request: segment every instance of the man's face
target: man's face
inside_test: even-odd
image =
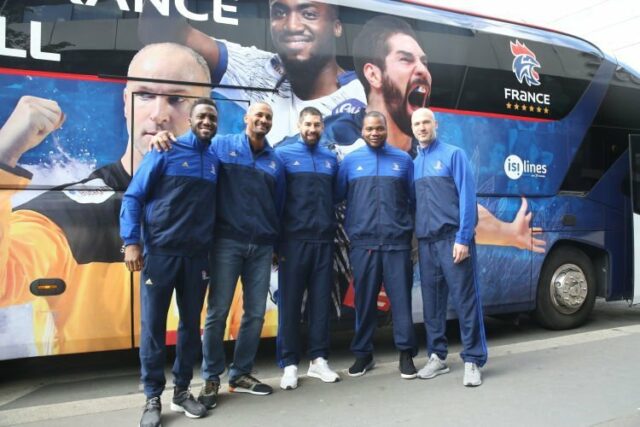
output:
[[[205,104],[198,104],[192,111],[189,119],[189,123],[192,131],[198,139],[205,141],[210,141],[215,135],[217,131],[217,119],[218,121],[217,110],[213,106]]]
[[[276,51],[282,58],[286,66],[294,68],[304,64],[322,64],[335,55],[335,38],[340,36],[342,31],[341,24],[331,6],[326,4],[302,0],[270,0],[271,34]]]
[[[436,137],[437,122],[432,112],[426,109],[421,109],[413,113],[412,120],[412,128],[413,134],[420,144],[427,145],[437,138]]]
[[[127,84],[124,95],[125,105],[124,111],[134,150],[142,154],[147,153],[149,141],[156,133],[162,130],[170,131],[175,135],[181,135],[189,129],[188,117],[193,98],[208,96],[209,89],[205,87],[188,86],[131,80]],[[130,68],[129,76],[133,77],[177,81],[196,81],[205,82],[207,78],[205,73],[192,57],[182,52],[169,49],[154,49],[135,59]],[[166,61],[167,57],[171,57],[172,61]]]
[[[267,104],[259,103],[251,106],[244,117],[244,121],[246,126],[246,134],[252,138],[264,138],[271,129],[273,114],[271,109]]]
[[[362,138],[366,141],[367,145],[373,148],[377,148],[383,145],[386,139],[387,135],[387,131],[385,122],[382,118],[373,116],[369,116],[364,118],[362,132]]]
[[[312,146],[316,145],[319,141],[321,136],[324,129],[322,118],[319,116],[311,114],[305,114],[299,121],[298,125],[300,133],[302,139],[307,145]]]
[[[428,69],[426,55],[415,39],[405,34],[394,34],[388,40],[389,53],[385,59],[385,69],[383,73],[382,90],[385,103],[392,119],[405,134],[411,135],[411,117],[414,111],[428,105],[430,96],[432,79]]]

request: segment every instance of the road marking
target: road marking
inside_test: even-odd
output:
[[[22,408],[0,411],[0,427],[12,426],[34,422],[84,415],[88,415],[142,407],[144,402],[143,394],[136,393],[118,396],[105,397],[45,405],[39,405],[35,411],[33,407]],[[559,336],[554,338],[542,339],[497,346],[489,347],[489,355],[490,359],[531,352],[582,344],[640,334],[640,324],[609,329]],[[375,369],[370,372],[367,376],[388,374],[397,370],[397,361],[377,364]],[[162,396],[162,402],[167,405],[171,402],[172,394],[172,389],[166,389]],[[263,381],[273,385],[279,382],[280,377],[273,377]],[[343,378],[348,380],[348,376],[343,372]],[[423,358],[415,358],[423,364]],[[221,391],[227,392],[226,386]],[[459,355],[451,354],[452,358]]]

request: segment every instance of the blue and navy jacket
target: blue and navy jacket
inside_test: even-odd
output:
[[[478,217],[476,199],[476,188],[470,165],[464,151],[457,147],[434,140],[427,148],[418,148],[418,155],[414,162],[414,179],[416,203],[416,227],[415,232],[418,239],[433,241],[455,237],[456,243],[469,245],[473,238]]]
[[[120,235],[126,245],[139,244],[142,236],[145,253],[186,256],[201,255],[210,249],[213,236],[216,208],[216,189],[219,162],[215,153],[209,150],[209,144],[198,139],[192,131],[177,138],[172,150],[161,153],[153,150],[146,154],[131,181],[123,198],[120,214]],[[141,223],[143,232],[141,237]]]
[[[338,169],[336,155],[326,147],[316,145],[308,146],[299,135],[285,140],[277,146],[276,151],[284,163],[286,178],[286,199],[282,225],[282,240],[332,241],[335,234],[336,223],[334,210],[335,186],[335,180]]]
[[[338,198],[347,200],[345,227],[352,245],[375,247],[386,246],[392,249],[409,249],[413,230],[412,212],[413,206],[412,190],[413,164],[408,154],[386,143],[378,148],[372,148],[366,145],[346,155],[339,169],[337,189]]]
[[[220,160],[220,173],[218,189],[218,199],[216,225],[216,237],[254,244],[275,244],[279,236],[280,221],[284,205],[286,187],[283,163],[265,139],[263,151],[253,154],[247,135],[242,133],[216,137],[213,142],[211,148]]]

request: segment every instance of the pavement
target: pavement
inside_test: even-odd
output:
[[[572,331],[546,331],[525,316],[506,320],[486,319],[490,362],[483,368],[484,384],[478,388],[462,387],[463,364],[459,357],[460,345],[457,335],[457,323],[449,322],[450,350],[448,361],[452,372],[429,380],[402,380],[397,369],[397,352],[392,348],[390,328],[381,328],[376,335],[376,368],[359,378],[348,378],[346,370],[353,360],[348,350],[349,332],[334,333],[331,365],[341,373],[342,381],[335,384],[326,384],[302,375],[298,390],[284,391],[279,389],[280,370],[274,365],[274,340],[263,340],[254,375],[274,387],[275,394],[263,397],[232,393],[223,385],[218,405],[205,419],[193,420],[169,410],[170,389],[163,396],[163,426],[223,425],[227,427],[244,426],[395,426],[612,426],[621,427],[640,426],[640,370],[638,364],[640,349],[640,309],[623,303],[607,304],[598,302],[588,325]],[[138,385],[138,368],[134,352],[117,352],[98,355],[35,359],[0,363],[0,374],[4,378],[0,388],[0,426],[92,426],[137,425],[144,400]],[[423,349],[414,360],[418,369],[427,362]],[[197,371],[191,386],[196,395],[202,384]],[[301,364],[299,373],[306,374],[306,364]],[[170,379],[170,366],[166,368]]]

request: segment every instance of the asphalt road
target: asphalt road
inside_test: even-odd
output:
[[[284,392],[278,388],[280,371],[275,364],[273,339],[262,341],[254,375],[277,388],[273,395],[264,397],[228,393],[226,386],[222,387],[218,405],[205,419],[193,420],[169,411],[170,391],[164,393],[163,426],[300,426],[480,426],[640,426],[640,307],[629,308],[625,303],[606,304],[598,302],[588,323],[581,328],[569,331],[550,331],[542,329],[526,316],[510,319],[485,318],[489,349],[489,362],[483,370],[484,385],[471,389],[462,386],[463,365],[458,356],[460,348],[456,322],[449,323],[451,373],[429,380],[402,380],[397,370],[397,352],[393,349],[390,328],[381,328],[376,336],[376,368],[361,378],[350,378],[344,372],[353,361],[348,349],[350,332],[334,334],[331,366],[341,372],[343,380],[335,384],[327,384],[302,376],[298,390]],[[137,425],[144,399],[139,390],[137,354],[131,351],[87,355],[0,362],[0,426],[16,425],[35,426],[92,426]],[[197,369],[191,389],[197,394],[202,383]],[[427,361],[423,348],[415,361],[419,369]],[[424,341],[424,331],[418,328],[420,340]],[[300,365],[300,373],[306,373],[306,366]],[[166,371],[170,379],[170,364]]]

